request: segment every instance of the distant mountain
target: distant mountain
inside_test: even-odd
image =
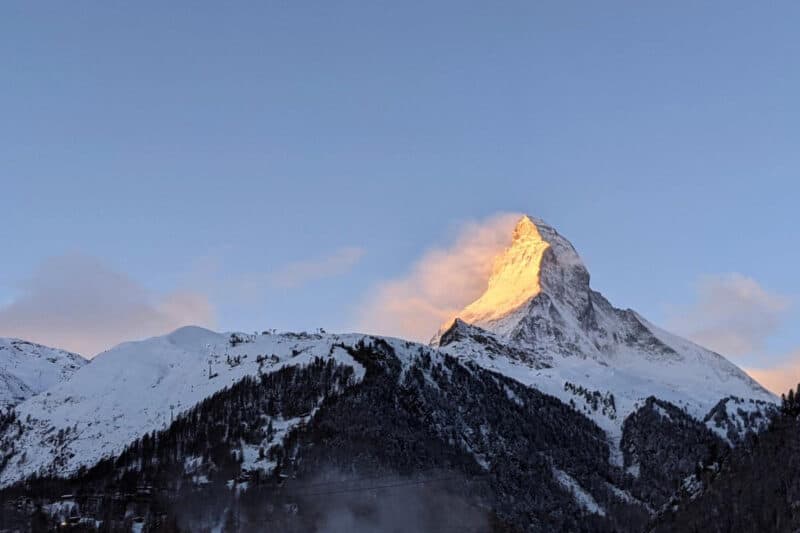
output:
[[[359,334],[293,333],[217,333],[192,326],[164,336],[121,345],[99,356],[69,380],[23,402],[0,418],[0,487],[0,530],[81,518],[130,529],[137,514],[148,530],[196,530],[223,524],[227,530],[264,530],[264,523],[282,531],[391,530],[399,519],[409,530],[498,531],[641,531],[705,471],[717,471],[734,448],[769,427],[777,412],[776,398],[722,356],[660,330],[633,311],[617,309],[589,286],[589,274],[571,244],[545,223],[526,216],[517,224],[510,247],[498,258],[486,293],[440,330],[429,345]],[[452,524],[441,517],[444,508],[460,520]]]
[[[66,381],[79,369],[89,361],[76,354],[17,339],[7,338],[0,338],[0,409],[13,406],[59,383]]]
[[[174,416],[192,407],[205,398],[249,375],[256,375],[264,368],[276,369],[285,364],[304,365],[317,356],[347,356],[332,348],[336,337],[281,335],[220,334],[198,327],[184,327],[166,336],[122,344],[97,356],[82,372],[17,406],[17,418],[31,421],[22,433],[13,437],[13,449],[26,455],[26,459],[7,466],[0,471],[0,485],[39,472],[66,474],[83,465],[92,465],[102,458],[117,454],[129,443],[148,432],[166,428]]]

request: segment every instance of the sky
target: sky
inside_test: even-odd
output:
[[[237,2],[37,3],[9,1],[0,6],[0,245],[0,335],[25,337],[92,354],[123,340],[159,334],[189,322],[225,330],[294,329],[360,330],[376,324],[375,305],[399,286],[423,308],[458,305],[474,292],[488,251],[502,245],[502,228],[512,214],[528,213],[545,219],[573,242],[591,271],[593,285],[619,307],[633,308],[656,322],[715,348],[769,382],[800,381],[798,202],[800,194],[800,48],[798,3],[706,2]],[[389,333],[422,336],[419,324],[402,323]]]

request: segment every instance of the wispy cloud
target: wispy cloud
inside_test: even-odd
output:
[[[789,298],[766,289],[754,279],[737,273],[703,277],[698,284],[698,298],[692,306],[674,310],[669,321],[670,328],[700,344],[735,359],[746,356],[750,359],[757,358],[760,362],[758,367],[744,368],[750,375],[774,393],[779,394],[797,386],[800,381],[800,349],[783,356],[768,353],[767,342],[778,330],[787,316],[791,302]]]
[[[669,321],[670,327],[698,343],[725,355],[738,356],[755,354],[764,350],[766,340],[777,331],[784,319],[790,303],[789,299],[784,296],[768,291],[752,278],[736,273],[704,277],[698,285],[698,299],[692,306],[674,311]]]
[[[166,294],[154,294],[125,274],[114,270],[96,258],[79,254],[70,254],[46,260],[31,277],[19,285],[19,295],[0,310],[0,336],[13,336],[77,352],[90,357],[121,342],[163,334],[185,325],[214,326],[214,310],[205,295],[190,291],[177,291]]]
[[[365,253],[363,249],[358,247],[343,247],[328,256],[290,263],[273,273],[269,274],[267,278],[271,285],[278,288],[297,288],[320,279],[338,276],[347,273],[361,260]]]
[[[357,321],[359,330],[374,333],[397,336],[420,341],[429,341],[440,325],[482,294],[486,288],[494,258],[510,244],[513,227],[521,215],[513,213],[500,213],[484,220],[467,222],[460,229],[454,243],[446,247],[429,250],[417,261],[406,275],[380,283],[372,289],[361,308]]]
[[[239,306],[261,305],[269,295],[271,291],[299,289],[324,279],[343,275],[351,271],[361,260],[366,251],[359,247],[349,246],[340,248],[325,256],[286,263],[273,270],[265,271],[247,272],[232,276],[221,276],[219,265],[214,269],[205,273],[206,280],[199,282],[215,295],[215,299]]]

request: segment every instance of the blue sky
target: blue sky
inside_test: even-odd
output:
[[[619,306],[632,307],[662,324],[691,313],[708,282],[737,272],[782,303],[757,352],[738,357],[743,365],[766,366],[785,360],[800,346],[795,301],[800,292],[797,205],[800,162],[800,46],[797,3],[485,2],[246,2],[223,6],[217,3],[6,3],[0,9],[0,178],[2,182],[0,304],[9,307],[56,275],[71,281],[88,272],[69,297],[95,291],[93,267],[125,281],[132,302],[168,314],[191,306],[197,295],[208,302],[195,316],[223,329],[354,329],[360,306],[381,283],[403,277],[431,248],[451,246],[466,224],[502,212],[528,212],[548,220],[573,242],[592,271],[594,285]]]

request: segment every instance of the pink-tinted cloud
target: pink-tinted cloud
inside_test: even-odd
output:
[[[796,389],[800,379],[800,350],[796,350],[787,356],[782,358],[782,362],[776,365],[766,368],[751,368],[745,369],[749,374],[760,383],[774,393],[779,395],[787,392],[791,389]]]
[[[762,367],[745,369],[752,377],[774,393],[781,394],[796,386],[800,379],[800,349],[782,357],[768,354],[766,345],[769,338],[776,333],[784,321],[791,303],[788,297],[767,290],[755,280],[739,273],[704,277],[698,285],[698,298],[693,306],[675,311],[669,323],[671,328],[698,343],[729,357],[738,358],[742,356],[760,357]]]
[[[453,244],[447,247],[430,250],[419,259],[405,276],[384,282],[375,287],[361,309],[358,321],[358,329],[364,332],[396,336],[426,342],[434,335],[440,325],[478,297],[485,291],[494,259],[510,243],[513,229],[521,214],[501,213],[480,221],[467,222],[461,227]]]
[[[671,328],[700,344],[728,356],[752,355],[764,351],[766,340],[775,333],[783,321],[790,304],[789,299],[781,295],[768,291],[755,280],[740,273],[704,277],[698,285],[698,299],[693,306],[675,311],[669,322]]]
[[[300,289],[324,279],[345,275],[359,263],[365,253],[364,248],[353,246],[345,246],[337,249],[326,255],[286,263],[272,271],[257,271],[222,277],[218,266],[212,265],[205,274],[196,279],[194,283],[208,289],[216,301],[222,301],[240,306],[262,305],[271,291]]]
[[[186,291],[178,291],[163,295],[154,294],[126,275],[116,271],[94,258],[78,254],[53,257],[44,262],[31,278],[20,285],[18,297],[0,309],[0,336],[12,336],[77,352],[90,357],[121,342],[163,334],[185,325],[214,326],[214,310],[203,294]]]

